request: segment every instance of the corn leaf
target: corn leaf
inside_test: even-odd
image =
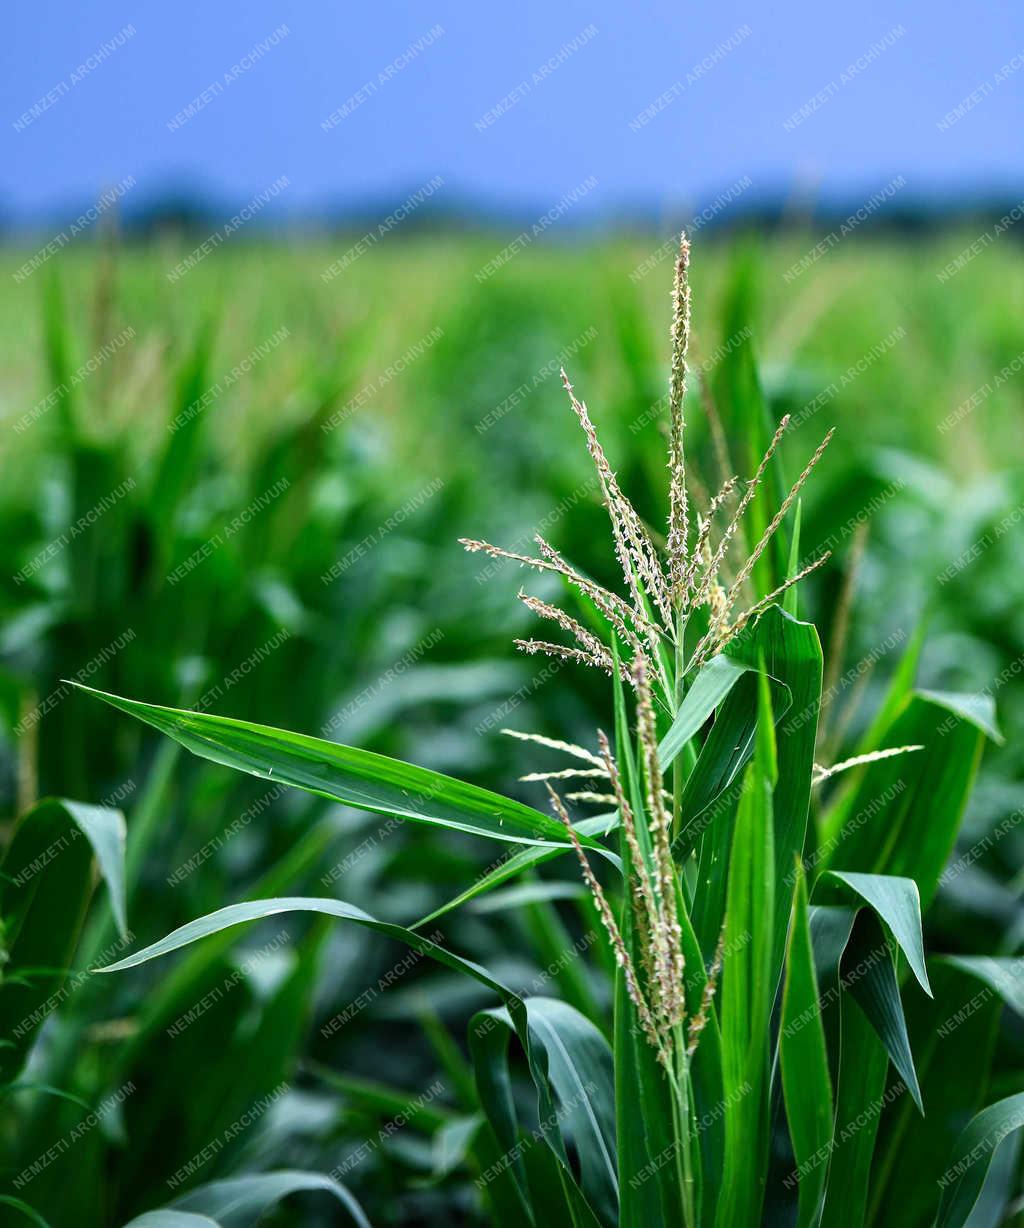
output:
[[[0,1205],[11,1207],[18,1211],[28,1220],[42,1228],[50,1228],[48,1222],[33,1208],[22,1200],[10,1195],[0,1195]]]
[[[880,746],[922,745],[924,749],[913,754],[886,759],[853,771],[854,778],[821,820],[822,868],[910,877],[917,883],[923,913],[937,890],[939,876],[954,846],[962,815],[977,769],[986,728],[993,728],[991,716],[981,721],[977,697],[968,697],[959,705],[947,694],[941,699],[918,692],[907,697],[889,724],[879,732]]]
[[[614,1011],[613,1032],[617,1139],[620,1191],[620,1228],[645,1228],[650,1223],[669,1222],[678,1209],[679,1193],[676,1181],[678,1148],[667,1081],[650,1044],[644,1036],[637,1010],[628,992],[622,969],[616,966],[614,982]],[[636,815],[644,812],[621,678],[617,669],[612,677],[615,703],[615,750],[625,794]],[[620,924],[623,940],[635,968],[642,963],[631,910],[626,902],[621,911]],[[620,848],[625,881],[633,873],[629,845],[621,833]],[[637,825],[642,854],[650,857],[650,837],[645,824]],[[612,645],[618,662],[617,645]]]
[[[369,1222],[351,1193],[340,1183],[327,1176],[315,1173],[287,1170],[278,1172],[232,1178],[203,1185],[176,1200],[169,1209],[210,1217],[223,1228],[243,1228],[288,1196],[299,1192],[318,1191],[329,1193],[346,1208],[352,1221],[362,1228],[370,1228]]]
[[[892,935],[907,959],[912,971],[926,993],[932,995],[925,960],[919,895],[917,886],[913,879],[890,875],[865,874],[845,871],[833,871],[823,874],[818,883],[819,892],[835,884],[840,884],[871,906]]]
[[[522,874],[572,850],[567,845],[553,848],[534,845],[517,849],[488,869],[466,889],[417,922],[412,928],[421,928],[456,908],[493,890],[505,883],[514,880]],[[575,831],[582,837],[604,835],[618,824],[615,816],[594,816],[574,823]],[[618,866],[618,858],[604,850],[603,855]]]
[[[548,1107],[546,1121],[553,1110],[547,1070],[563,1091],[572,1083],[579,1095],[577,1072],[570,1058],[560,1051],[552,1058],[547,1047],[557,1048],[559,1036],[544,1024],[552,1016],[533,1004],[534,1022],[531,1028],[528,1008],[514,992],[479,965],[452,952],[408,928],[379,920],[342,900],[301,897],[286,897],[233,904],[185,925],[150,946],[101,970],[108,973],[134,967],[231,927],[283,913],[312,912],[347,920],[403,943],[422,954],[466,974],[496,993],[506,1005],[503,1017],[515,1031],[527,1055],[542,1109]],[[576,1049],[586,1056],[587,1074],[583,1094],[599,1096],[607,1107],[613,1105],[610,1051],[597,1029],[572,1008],[558,1002],[549,1009],[565,1021],[561,1012],[571,1011],[576,1032],[581,1039]],[[588,1205],[573,1181],[560,1132],[556,1129],[544,1135],[562,1167],[567,1196],[581,1215]],[[607,1149],[607,1138],[614,1138],[613,1109],[598,1109],[588,1103],[582,1111],[597,1124],[602,1139],[601,1146]],[[592,1042],[596,1035],[608,1058],[603,1076]],[[484,1107],[494,1125],[495,1103],[492,1099]],[[489,1051],[489,1062],[493,1066],[494,1053]],[[496,1131],[503,1146],[503,1134]]]
[[[946,955],[938,957],[941,962],[980,980],[1019,1015],[1024,1017],[1024,957],[1007,957]]]
[[[725,1115],[725,1145],[723,1183],[716,1210],[718,1227],[759,1222],[767,1156],[767,1083],[769,1018],[775,994],[772,976],[775,864],[773,830],[774,737],[767,679],[760,675],[756,754],[747,771],[738,808],[729,866],[724,948],[728,953],[722,972],[721,1005],[722,1060]]]
[[[981,1111],[968,1124],[954,1146],[947,1168],[940,1179],[942,1195],[934,1228],[961,1228],[967,1221],[979,1197],[995,1153],[1006,1138],[1024,1126],[1024,1092],[1005,1098]]]
[[[863,1012],[849,994],[839,994],[830,1009],[837,1015],[836,1032],[840,1039],[839,1075],[836,1087],[835,1125],[829,1154],[822,1162],[828,1165],[826,1196],[821,1222],[829,1228],[863,1228],[876,1138],[880,1119],[886,1103],[886,1076],[888,1056],[874,1029]]]
[[[752,751],[758,703],[756,673],[762,663],[769,680],[769,696],[774,715],[778,778],[773,809],[775,898],[773,910],[772,976],[779,980],[792,901],[794,859],[804,848],[822,670],[820,645],[814,626],[794,620],[774,605],[728,645],[725,652],[737,663],[746,665],[748,673],[738,679],[721,707],[682,796],[682,827],[675,851],[680,856],[696,844],[698,851],[698,872],[693,921],[705,958],[709,958],[721,929],[730,843],[740,790],[739,770]]]
[[[850,992],[872,1025],[922,1114],[924,1110],[907,1031],[894,964],[885,933],[873,912],[864,909],[858,916],[844,959],[845,982]]]
[[[222,1228],[217,1222],[205,1215],[167,1209],[161,1209],[148,1212],[131,1220],[124,1228]]]
[[[519,1000],[510,990],[479,965],[455,954],[411,930],[399,925],[379,920],[355,906],[336,899],[309,897],[283,897],[232,904],[183,925],[160,940],[124,958],[97,970],[106,973],[127,970],[235,926],[277,915],[295,912],[312,912],[347,920],[399,941],[451,968],[468,974],[502,997]]]
[[[800,546],[802,511],[802,499],[798,498],[795,505],[789,554],[786,572],[787,581],[792,579],[800,572]],[[798,585],[793,584],[783,595],[783,610],[795,619],[799,617],[799,610]]]
[[[74,684],[80,688],[163,732],[200,757],[264,778],[293,786],[365,810],[442,826],[513,843],[540,845],[557,843],[567,847],[562,826],[552,817],[487,790],[423,768],[363,750],[304,735],[224,717],[138,702]]]
[[[877,1228],[928,1228],[935,1220],[941,1192],[939,1181],[954,1145],[967,1120],[989,1100],[988,1087],[1003,1001],[987,982],[941,957],[930,959],[930,977],[936,995],[932,1000],[921,994],[910,995],[905,1005],[906,1021],[927,1115],[922,1120],[908,1096],[897,1099],[882,1120],[872,1178],[869,1220]],[[913,1183],[906,1180],[907,1172],[916,1175]]]
[[[827,1165],[816,1160],[822,1148],[827,1149],[832,1137],[833,1098],[810,932],[806,885],[802,870],[798,870],[797,885],[787,953],[779,1050],[787,1121],[799,1178],[799,1203],[798,1228],[804,1228],[815,1223],[824,1188]]]
[[[87,907],[94,888],[94,862],[107,883],[109,899],[120,930],[124,933],[124,818],[120,811],[50,798],[33,807],[20,819],[0,868],[0,916],[3,920],[4,979],[0,986],[0,1034],[8,1043],[0,1048],[0,1073],[9,1078],[21,1067],[35,1032],[48,1013],[47,1002],[61,987],[75,955]]]
[[[751,666],[722,654],[716,656],[700,669],[681,703],[671,726],[659,746],[659,757],[663,771],[667,770],[685,745],[700,729],[730,692],[737,681]]]
[[[558,1163],[563,1189],[575,1213],[589,1223],[617,1224],[618,1200],[615,1143],[614,1083],[611,1051],[598,1029],[573,1007],[554,999],[527,998],[525,1012],[530,1043],[526,1053],[538,1094],[537,1127]],[[479,1012],[469,1023],[469,1042],[482,1106],[506,1155],[505,1165],[518,1166],[525,1196],[530,1182],[525,1179],[516,1144],[520,1131],[507,1066],[507,1040],[511,1031],[522,1037],[507,1008]],[[580,1165],[579,1190],[569,1160],[566,1139],[571,1139]]]

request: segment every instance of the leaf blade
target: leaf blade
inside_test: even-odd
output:
[[[297,733],[229,718],[129,700],[76,683],[77,687],[166,734],[198,756],[279,783],[285,783],[361,809],[443,826],[512,843],[567,846],[561,825],[553,818],[521,803],[433,771],[370,752]]]
[[[831,1141],[833,1125],[833,1098],[810,932],[806,884],[802,869],[799,869],[787,953],[779,1049],[785,1107],[799,1178],[799,1209],[798,1228],[806,1228],[813,1223],[823,1194],[827,1168],[811,1161]]]

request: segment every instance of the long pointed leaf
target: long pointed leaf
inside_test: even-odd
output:
[[[737,681],[750,667],[745,663],[724,655],[718,655],[701,668],[686,694],[670,728],[659,746],[659,757],[663,771],[670,766],[687,741],[697,733],[714,711],[730,692]]]
[[[760,676],[756,756],[748,768],[737,814],[729,866],[724,948],[728,953],[722,972],[721,1024],[725,1133],[724,1177],[715,1220],[720,1228],[759,1222],[764,1192],[764,1175],[767,1156],[768,1099],[767,1090],[769,1018],[775,994],[772,972],[775,877],[772,788],[775,778],[773,725],[766,677]]]
[[[971,1120],[956,1143],[947,1169],[940,1181],[943,1191],[935,1228],[963,1228],[980,1194],[995,1152],[1004,1139],[1024,1125],[1024,1092],[1008,1097],[984,1109]]]
[[[418,921],[412,928],[417,929],[431,923],[452,910],[489,892],[535,867],[572,850],[568,847],[544,847],[535,845],[517,849],[488,869],[466,889]],[[575,831],[582,836],[593,836],[605,834],[616,826],[618,821],[616,816],[595,816],[580,821],[574,824]],[[607,851],[603,851],[606,858],[618,866],[620,859]]]
[[[46,799],[24,815],[16,827],[0,871],[0,915],[3,919],[3,945],[6,958],[0,990],[0,1034],[8,1043],[0,1048],[0,1077],[12,1078],[23,1062],[37,1030],[51,1008],[77,951],[83,921],[94,886],[94,861],[107,881],[112,909],[123,932],[124,921],[124,820],[122,812],[58,799]]]
[[[924,990],[931,996],[924,951],[919,891],[913,879],[898,876],[866,874],[844,871],[829,871],[822,875],[818,886],[826,887],[833,882],[842,884],[870,905],[887,927],[905,955],[914,974]]]
[[[124,1228],[221,1228],[216,1221],[205,1215],[200,1215],[189,1212],[166,1209],[160,1209],[145,1213],[131,1220]]]
[[[175,1201],[170,1209],[210,1216],[224,1228],[241,1228],[252,1223],[265,1212],[289,1195],[305,1191],[322,1191],[330,1194],[345,1206],[352,1220],[361,1228],[370,1228],[370,1224],[356,1200],[344,1186],[332,1178],[318,1173],[287,1170],[277,1172],[237,1177],[210,1183],[191,1191]]]
[[[564,1192],[576,1214],[586,1222],[616,1225],[618,1217],[617,1171],[615,1161],[615,1125],[612,1054],[604,1038],[592,1023],[568,1004],[545,998],[530,998],[524,1003],[530,1042],[526,1054],[538,1095],[536,1132],[542,1136],[558,1163]],[[502,1167],[517,1167],[525,1198],[528,1185],[518,1146],[519,1129],[507,1063],[507,1033],[513,1031],[523,1036],[506,1009],[479,1012],[470,1022],[469,1039],[482,1105],[505,1153]],[[570,1165],[567,1139],[571,1141],[580,1163],[579,1186]],[[538,1207],[539,1223],[545,1222],[544,1208]]]
[[[80,688],[163,732],[200,757],[264,778],[297,787],[361,809],[447,827],[512,843],[566,845],[563,828],[553,817],[484,789],[429,770],[363,750],[304,735],[224,717],[138,702],[76,684]]]
[[[884,931],[873,912],[863,910],[859,915],[845,955],[851,970],[846,979],[850,992],[874,1028],[920,1111],[924,1112],[920,1090],[910,1047],[894,964]]]
[[[829,1146],[832,1135],[832,1091],[809,926],[806,884],[801,870],[798,877],[787,955],[779,1049],[787,1120],[799,1177],[799,1209],[798,1228],[806,1228],[815,1222],[824,1188],[827,1166],[813,1163],[821,1148]]]

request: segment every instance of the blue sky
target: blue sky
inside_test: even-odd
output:
[[[0,128],[0,215],[24,224],[78,209],[112,186],[127,183],[135,203],[173,189],[199,190],[230,206],[243,206],[283,176],[288,184],[265,209],[295,214],[366,203],[397,205],[437,175],[444,181],[436,199],[469,199],[508,211],[544,210],[576,189],[581,213],[638,206],[655,213],[702,204],[741,181],[750,194],[825,195],[855,203],[902,175],[906,194],[1015,192],[1024,185],[1021,135],[1024,117],[1024,6],[988,0],[969,6],[911,0],[843,6],[722,0],[715,4],[524,1],[500,8],[447,0],[402,4],[274,3],[139,5],[118,0],[38,0],[8,12]]]

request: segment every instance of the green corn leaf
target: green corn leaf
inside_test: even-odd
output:
[[[755,676],[762,663],[768,677],[775,727],[777,781],[773,808],[775,879],[772,974],[777,982],[780,975],[792,900],[794,858],[802,852],[805,838],[822,671],[820,645],[814,627],[791,618],[774,605],[726,647],[727,654],[750,671],[739,679],[722,705],[684,791],[682,801],[682,833],[674,849],[680,857],[696,844],[698,853],[698,888],[695,893],[694,924],[705,958],[710,958],[721,929],[730,843],[740,788],[739,769],[753,751],[758,684]]]
[[[612,1051],[600,1031],[582,1014],[566,1003],[550,998],[535,997],[526,1000],[526,1013],[535,1050],[542,1049],[547,1058],[547,1075],[555,1092],[560,1128],[573,1142],[581,1168],[581,1184],[590,1204],[605,1222],[617,1223],[618,1185],[615,1144],[615,1108]]]
[[[1024,1092],[1008,1097],[984,1109],[969,1122],[954,1147],[946,1170],[940,1179],[942,1195],[934,1228],[962,1228],[966,1223],[979,1197],[994,1156],[1001,1144],[1024,1125]]]
[[[786,573],[786,577],[789,581],[800,572],[800,546],[802,511],[802,499],[798,498],[795,506],[789,556]],[[799,604],[798,593],[798,585],[793,585],[785,593],[783,597],[783,610],[795,619],[798,615]]]
[[[901,657],[885,694],[882,704],[857,747],[857,754],[863,754],[883,748],[886,731],[906,705],[914,691],[914,682],[925,638],[926,624],[922,619]]]
[[[615,984],[615,1025],[614,1029],[618,1168],[620,1181],[620,1228],[643,1228],[652,1223],[671,1222],[670,1216],[678,1210],[679,1198],[676,1180],[676,1150],[667,1082],[653,1050],[644,1037],[635,1007],[629,997],[623,976],[619,970]]]
[[[217,1222],[207,1216],[168,1209],[161,1209],[148,1212],[131,1220],[124,1228],[222,1228]]]
[[[747,671],[736,680],[727,698],[718,710],[715,721],[701,749],[694,767],[686,781],[680,803],[682,819],[679,833],[674,842],[673,851],[679,861],[696,848],[705,849],[709,832],[715,836],[713,847],[717,852],[722,844],[728,848],[739,790],[742,770],[753,752],[757,704],[757,679],[752,671]],[[788,695],[784,688],[777,687],[773,679],[777,711],[789,708]],[[723,829],[720,821],[726,819]]]
[[[693,1167],[697,1198],[698,1222],[710,1226],[715,1222],[717,1191],[720,1187],[724,1168],[725,1132],[723,1109],[725,1102],[722,1056],[722,1041],[718,1013],[713,1004],[690,1063],[692,1098]],[[685,967],[685,988],[688,1018],[693,1018],[700,1009],[709,974],[683,901],[679,900],[678,910]],[[669,1203],[668,1213],[670,1218],[674,1208]]]
[[[516,996],[508,988],[494,978],[482,966],[459,956],[405,927],[376,919],[362,910],[341,900],[311,897],[283,897],[232,904],[184,925],[155,943],[99,970],[105,973],[127,970],[237,925],[291,912],[312,912],[347,920],[399,941],[455,970],[466,973],[504,998]]]
[[[840,1012],[838,1006],[841,998],[840,975],[841,962],[856,918],[856,910],[852,908],[816,905],[809,906],[809,929],[815,964],[815,973],[820,992],[820,1011],[826,1036],[826,1044],[832,1087],[838,1096],[840,1056]]]
[[[74,684],[80,688],[163,732],[199,756],[268,780],[291,785],[364,810],[442,826],[507,842],[538,845],[555,843],[567,847],[562,826],[556,819],[513,800],[429,770],[363,750],[304,735],[224,717],[138,702]]]
[[[144,1060],[144,1050],[154,1042],[158,1044],[163,1029],[172,1023],[180,1013],[181,1003],[195,1001],[210,989],[210,977],[217,974],[236,937],[228,928],[189,949],[180,961],[163,973],[140,1005],[137,1031],[123,1047],[123,1062],[126,1070],[132,1063]],[[251,886],[246,897],[252,901],[277,896],[320,864],[335,836],[330,823],[321,823],[308,829],[284,857],[273,862]],[[97,987],[102,991],[102,980]]]
[[[537,880],[496,891],[487,898],[475,903],[467,910],[477,915],[486,915],[524,907],[534,904],[577,899],[587,896],[587,887],[581,882],[555,881],[541,881]]]
[[[110,972],[131,968],[233,926],[285,913],[312,912],[347,920],[404,943],[416,951],[469,976],[497,994],[504,1002],[508,1019],[525,1050],[541,1103],[550,1102],[548,1067],[552,1058],[538,1055],[538,1046],[545,1056],[550,1031],[539,1021],[531,1030],[527,1008],[515,993],[481,966],[450,951],[408,928],[376,919],[358,908],[339,900],[302,897],[279,898],[231,905],[181,927],[154,944],[103,969]],[[551,1131],[548,1140],[562,1166],[567,1195],[581,1213],[587,1202],[574,1184],[559,1132]],[[578,1015],[577,1030],[588,1029],[600,1038],[600,1033],[583,1016]],[[607,1104],[612,1103],[609,1053]],[[560,1076],[566,1072],[559,1053],[556,1065]],[[570,1007],[557,1003],[552,1009],[570,1011]]]
[[[873,912],[865,909],[858,916],[844,959],[844,983],[872,1025],[920,1111],[924,1112],[920,1089],[913,1061],[894,964],[885,933]]]
[[[340,1183],[323,1174],[287,1170],[277,1172],[232,1178],[201,1186],[174,1201],[169,1209],[210,1217],[223,1228],[244,1228],[289,1195],[302,1192],[321,1191],[330,1194],[345,1207],[351,1220],[361,1228],[370,1228],[369,1222],[352,1194]]]
[[[952,696],[944,696],[941,702],[920,692],[907,696],[891,721],[880,733],[881,746],[922,745],[924,749],[911,755],[898,756],[855,769],[854,778],[823,817],[820,828],[821,868],[911,877],[918,886],[923,913],[934,897],[940,874],[952,850],[977,768],[984,736],[983,725],[978,723],[977,703],[955,706]]]
[[[824,1189],[827,1165],[818,1160],[821,1151],[828,1148],[832,1137],[833,1119],[832,1090],[809,925],[806,884],[799,868],[787,954],[779,1050],[787,1121],[799,1178],[799,1203],[798,1228],[806,1228],[815,1223]]]
[[[439,1181],[453,1173],[465,1163],[472,1150],[484,1120],[482,1114],[475,1113],[469,1116],[454,1118],[438,1128],[434,1135],[432,1151],[433,1155],[432,1180]]]
[[[478,1098],[494,1140],[496,1156],[484,1171],[479,1179],[488,1191],[497,1182],[499,1193],[503,1186],[511,1185],[511,1192],[505,1198],[518,1199],[523,1213],[530,1222],[534,1222],[526,1164],[520,1142],[516,1107],[507,1054],[509,1037],[502,1018],[482,1011],[470,1021],[468,1036]],[[545,1103],[542,1121],[553,1122],[553,1112],[549,1103]],[[548,1094],[547,1083],[543,1082],[537,1093],[542,1099]]]
[[[1018,1014],[1024,1017],[1024,957],[1006,957],[947,955],[938,957],[941,962],[980,980]]]
[[[767,679],[760,676],[756,756],[747,769],[737,813],[729,866],[724,948],[728,953],[722,971],[721,1004],[722,1061],[725,1114],[725,1147],[722,1189],[715,1213],[718,1227],[759,1222],[768,1145],[767,1088],[769,1019],[774,995],[773,965],[775,868],[772,782],[775,776],[774,743]]]
[[[11,1207],[18,1211],[27,1219],[41,1228],[50,1228],[48,1222],[33,1208],[22,1200],[9,1195],[0,1195],[0,1204]]]
[[[922,698],[943,708],[956,717],[974,725],[990,740],[999,745],[1005,744],[1005,740],[998,726],[993,696],[986,694],[962,693],[927,690],[922,689],[917,692]]]
[[[124,933],[124,818],[120,811],[49,798],[28,811],[19,821],[0,869],[0,915],[5,923],[2,941],[6,957],[0,992],[0,1035],[11,1043],[0,1048],[0,1074],[10,1079],[21,1066],[37,1029],[50,1010],[52,997],[59,991],[75,955],[87,907],[94,888],[94,863],[106,881],[112,910]]]
[[[899,1113],[905,1088],[917,1088],[917,1079],[886,934],[873,909],[815,905],[810,911],[810,928],[832,1083],[835,1089],[834,1130],[826,1152],[817,1152],[813,1164],[826,1166],[828,1174],[821,1223],[838,1228],[862,1228],[867,1211],[876,1140],[883,1116],[890,1105]],[[901,1077],[887,1089],[886,1078],[892,1048],[896,1054],[893,1065],[908,1071],[910,1078]],[[931,1000],[918,994],[920,1001],[932,1006]]]
[[[7,940],[17,934],[45,872],[73,842],[84,836],[108,889],[111,908],[122,938],[126,933],[124,855],[125,851],[125,820],[121,811],[62,799],[45,799],[21,817],[0,869],[0,889]]]
[[[777,984],[781,971],[792,901],[792,888],[789,877],[795,858],[802,854],[805,840],[822,678],[822,654],[817,632],[812,624],[795,620],[773,605],[758,618],[756,625],[727,645],[729,654],[757,668],[762,661],[768,676],[786,688],[789,704],[785,711],[775,710],[775,739],[777,746],[777,780],[774,787],[773,818],[774,877],[775,881],[771,978]],[[776,691],[773,687],[770,696],[773,708],[776,704]]]
[[[1019,1131],[1015,1131],[996,1149],[980,1194],[971,1212],[965,1228],[1000,1228],[1010,1222],[1011,1207],[1019,1190],[1020,1161],[1024,1148],[1024,1135]]]
[[[934,1222],[942,1189],[938,1184],[954,1145],[969,1117],[984,1106],[1004,1001],[987,980],[940,957],[933,957],[928,963],[935,999],[919,994],[910,995],[905,1005],[907,1027],[927,1115],[922,1120],[909,1097],[900,1096],[883,1119],[872,1177],[869,1219],[874,1228],[924,1228]],[[913,1183],[906,1180],[906,1173],[914,1173]]]
[[[558,1163],[563,1190],[573,1210],[585,1223],[615,1225],[619,1216],[615,1143],[614,1085],[611,1050],[600,1033],[580,1012],[560,1001],[538,997],[525,1000],[525,1012],[530,1043],[526,1051],[538,1097],[537,1108],[538,1130]],[[529,1185],[517,1144],[519,1128],[508,1069],[507,1043],[510,1032],[523,1036],[506,1008],[479,1012],[469,1023],[469,1042],[481,1103],[505,1155],[502,1171],[510,1165],[518,1171],[525,1202]],[[577,1188],[565,1142],[566,1136],[572,1139],[580,1163],[580,1182]]]
[[[659,746],[659,757],[663,771],[667,770],[685,745],[700,729],[730,692],[737,681],[751,666],[720,653],[701,668],[687,692],[670,728]]]
[[[839,1076],[836,1085],[835,1125],[829,1154],[822,1162],[828,1165],[826,1193],[821,1223],[829,1228],[860,1228],[864,1225],[877,1131],[886,1102],[886,1078],[888,1056],[873,1027],[850,994],[841,993],[829,1009],[837,1016],[835,1030],[839,1039]]]
[[[486,871],[462,892],[417,922],[412,928],[419,929],[458,907],[496,889],[504,883],[512,881],[524,873],[559,856],[572,851],[570,846],[547,847],[534,845],[518,848]],[[575,831],[583,838],[601,836],[614,829],[618,822],[617,816],[594,816],[574,823]],[[618,866],[619,858],[603,849],[603,855]]]
[[[621,967],[614,968],[614,1016],[613,1029],[617,1140],[621,1228],[645,1228],[650,1223],[669,1222],[680,1206],[676,1177],[678,1156],[668,1084],[654,1052],[643,1033],[637,1010],[628,992]],[[625,794],[636,814],[644,814],[623,686],[617,667],[613,673],[615,708],[615,750]],[[628,901],[622,908],[620,922],[623,941],[636,968],[642,961]],[[620,843],[624,879],[633,874],[629,847],[622,833]],[[643,854],[650,857],[650,836],[645,824],[639,824],[637,832]]]
[[[913,879],[890,875],[866,874],[847,871],[829,871],[818,880],[818,891],[826,890],[831,886],[840,884],[872,907],[904,953],[915,976],[927,994],[931,995],[924,950],[919,892]]]

